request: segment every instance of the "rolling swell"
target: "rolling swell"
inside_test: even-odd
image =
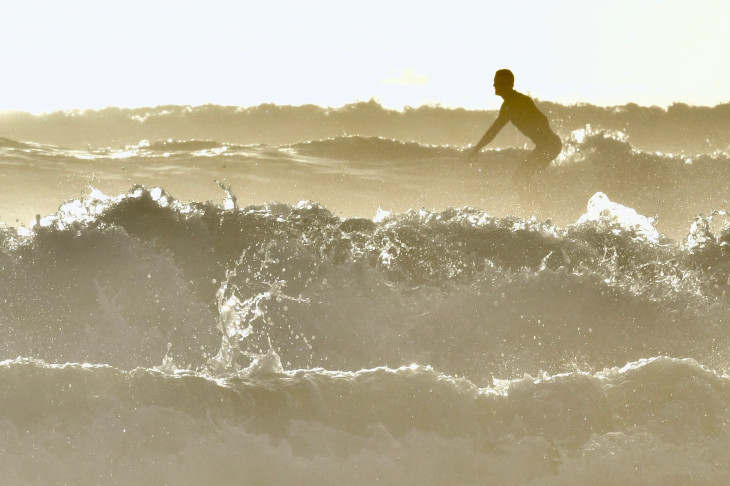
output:
[[[478,140],[497,112],[455,109],[436,106],[406,107],[403,111],[389,110],[372,101],[348,104],[339,108],[325,108],[313,105],[285,106],[266,104],[253,107],[241,107],[210,105],[196,106],[166,106],[126,109],[113,107],[101,110],[79,110],[35,115],[18,111],[0,114],[0,136],[79,149],[126,146],[143,139],[219,140],[230,144],[288,144],[347,135],[388,138],[403,141],[416,141],[421,144],[465,146]],[[537,100],[538,107],[549,116],[552,125],[563,138],[589,124],[597,129],[626,132],[640,150],[696,154],[728,149],[730,145],[730,103],[713,107],[693,106],[677,103],[667,108],[645,107],[634,104],[612,107],[604,107],[582,104],[567,106]],[[495,142],[496,146],[513,146],[523,144],[524,140],[516,131],[506,130]]]
[[[480,389],[467,380],[444,376],[427,367],[380,368],[350,373],[303,370],[264,378],[250,375],[214,380],[187,372],[166,373],[159,370],[139,369],[127,372],[106,366],[50,365],[37,360],[19,359],[0,363],[0,431],[4,480],[13,483],[53,481],[92,484],[117,482],[153,485],[163,480],[183,485],[214,481],[225,484],[277,484],[294,481],[309,484],[364,484],[392,480],[402,484],[447,484],[456,476],[462,484],[598,484],[619,476],[624,484],[660,484],[683,478],[693,483],[700,476],[705,484],[721,484],[727,476],[727,429],[730,389],[728,381],[690,360],[655,358],[592,374],[575,372],[551,377],[527,377]]]
[[[286,145],[237,145],[214,140],[185,140],[145,141],[119,149],[77,151],[37,144],[9,145],[0,149],[0,165],[18,185],[11,185],[0,197],[0,218],[6,221],[31,221],[37,211],[47,214],[56,209],[59,199],[54,190],[75,198],[89,186],[103,185],[104,191],[115,195],[136,183],[161,186],[175,191],[183,200],[204,201],[214,196],[216,188],[211,179],[225,180],[236,189],[243,206],[276,200],[293,203],[301,199],[315,200],[346,215],[372,217],[380,206],[402,212],[410,208],[478,207],[496,215],[531,215],[567,226],[579,218],[589,197],[600,191],[645,215],[655,217],[660,231],[676,239],[684,236],[691,221],[698,215],[728,208],[725,173],[730,157],[724,150],[696,155],[677,153],[658,153],[639,150],[625,133],[584,127],[564,138],[564,151],[528,190],[529,196],[518,195],[511,177],[516,165],[528,155],[525,149],[486,150],[470,161],[463,149],[374,137],[350,136]],[[66,179],[54,185],[55,179],[48,179],[51,171]]]
[[[427,159],[445,157],[456,157],[463,152],[455,148],[438,146],[428,146],[413,142],[404,142],[376,137],[348,136],[350,137],[340,137],[324,140],[311,141],[292,145],[293,149],[298,153],[309,156],[358,161],[390,161],[405,162],[420,161]]]

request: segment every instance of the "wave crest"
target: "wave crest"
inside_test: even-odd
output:
[[[723,353],[707,353],[714,331],[727,324],[725,297],[728,283],[719,279],[715,255],[694,253],[681,245],[652,237],[623,220],[620,211],[564,228],[531,220],[496,218],[469,207],[438,212],[422,210],[390,215],[377,220],[343,219],[312,202],[224,208],[213,203],[181,203],[161,189],[136,188],[117,198],[92,197],[72,204],[76,212],[63,210],[23,237],[6,232],[2,260],[4,270],[0,288],[7,309],[1,317],[6,355],[33,355],[51,361],[102,362],[124,367],[160,363],[165,356],[184,366],[206,367],[213,356],[225,367],[241,369],[273,347],[285,369],[316,366],[352,369],[424,360],[447,373],[466,375],[477,381],[546,369],[561,372],[577,365],[600,368],[652,354],[680,354],[692,351],[710,361],[725,359]],[[719,304],[708,308],[704,302],[715,299]]]

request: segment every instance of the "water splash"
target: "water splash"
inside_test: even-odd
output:
[[[578,220],[576,224],[594,223],[603,230],[614,232],[614,234],[624,231],[635,234],[639,237],[643,238],[652,243],[659,243],[660,235],[656,228],[656,224],[654,219],[639,214],[633,209],[611,201],[606,194],[599,192],[591,197],[587,205],[587,211]]]

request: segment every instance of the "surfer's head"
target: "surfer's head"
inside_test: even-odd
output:
[[[506,69],[501,69],[495,72],[494,83],[495,94],[501,96],[513,90],[514,84],[514,75],[510,70]]]

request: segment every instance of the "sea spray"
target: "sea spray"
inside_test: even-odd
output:
[[[138,187],[122,197],[106,198],[95,195],[72,205],[93,208],[72,221],[65,210],[22,242],[3,251],[4,347],[7,356],[31,356],[50,361],[102,362],[121,367],[160,364],[170,342],[173,361],[197,369],[220,352],[245,352],[237,358],[218,355],[223,368],[248,365],[245,354],[266,354],[269,340],[286,368],[322,367],[345,370],[418,362],[431,364],[443,372],[468,376],[477,383],[544,370],[597,369],[660,354],[717,360],[726,350],[714,335],[726,323],[724,298],[727,281],[717,281],[717,270],[679,243],[657,237],[648,218],[638,227],[622,215],[627,211],[601,211],[567,228],[516,218],[495,218],[468,207],[435,213],[425,210],[390,216],[378,222],[339,218],[317,204],[273,205],[226,209],[214,204],[182,204],[162,191]],[[16,322],[33,323],[19,328]]]

